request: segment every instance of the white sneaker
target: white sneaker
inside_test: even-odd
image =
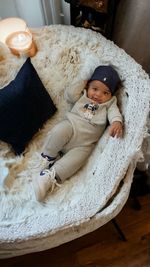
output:
[[[51,189],[51,193],[54,190],[55,186],[60,186],[60,184],[58,184],[56,179],[55,178],[55,169],[53,168],[49,169],[46,169],[42,171],[41,172],[38,176],[38,177],[33,179],[33,185],[35,193],[36,198],[38,201],[42,201],[45,198],[47,191]]]
[[[56,159],[43,154],[44,153],[39,154],[37,153],[35,154],[34,163],[34,167],[32,164],[31,171],[33,174],[34,175],[35,173],[35,169],[36,171],[37,172],[43,170],[47,168],[53,167],[52,166],[54,163]]]
[[[56,157],[52,157],[48,155],[47,155],[42,152],[41,155],[44,159],[46,159],[49,163],[53,164],[56,160]]]

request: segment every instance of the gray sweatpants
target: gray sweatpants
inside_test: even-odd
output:
[[[61,151],[65,154],[55,162],[54,166],[56,173],[62,181],[70,177],[82,167],[90,154],[93,148],[93,144],[92,146],[82,146],[82,145],[77,147],[75,146],[75,142],[72,143],[71,141],[74,134],[72,124],[68,120],[64,120],[58,124],[53,128],[47,141],[44,147],[43,153],[50,156],[55,157],[57,157],[58,153]]]

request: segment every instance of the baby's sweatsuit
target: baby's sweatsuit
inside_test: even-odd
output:
[[[45,145],[44,153],[53,157],[57,157],[59,151],[62,151],[64,154],[61,158],[56,161],[54,165],[55,170],[60,179],[63,181],[73,175],[78,169],[82,167],[87,159],[96,143],[102,135],[106,127],[107,122],[108,120],[110,124],[115,121],[119,121],[122,122],[122,116],[117,105],[117,101],[116,96],[112,96],[110,100],[102,104],[98,104],[92,103],[92,100],[87,97],[86,90],[83,91],[83,84],[80,85],[71,89],[66,90],[65,94],[66,100],[73,105],[70,111],[68,111],[66,115],[65,120],[56,125],[52,130],[49,137],[48,141]]]

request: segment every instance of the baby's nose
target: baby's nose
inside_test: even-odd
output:
[[[98,91],[97,90],[96,94],[99,98],[100,97],[102,96],[102,92]]]

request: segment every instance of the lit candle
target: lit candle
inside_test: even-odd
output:
[[[24,32],[23,31],[19,32],[15,32],[8,36],[6,40],[6,44],[7,44],[9,48],[19,50],[17,51],[21,52],[28,50],[31,47],[32,43],[32,37],[28,32]]]
[[[18,56],[20,55],[31,56],[31,57],[35,55],[37,51],[37,48],[35,43],[32,38],[32,34],[28,28],[25,21],[19,18],[7,18],[0,21],[0,42],[1,42],[7,45],[10,49],[12,53]]]

